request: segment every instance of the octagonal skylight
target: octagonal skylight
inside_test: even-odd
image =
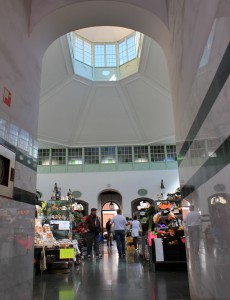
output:
[[[112,27],[98,27],[94,28],[90,28],[72,32],[68,36],[69,43],[73,66],[75,74],[79,75],[91,80],[98,81],[116,81],[138,72],[143,35],[138,32],[124,28]]]

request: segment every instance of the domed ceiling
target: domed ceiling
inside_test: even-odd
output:
[[[40,145],[51,145],[71,147],[77,146],[128,145],[170,143],[175,143],[172,104],[167,67],[164,55],[159,45],[148,37],[144,37],[142,51],[138,73],[117,82],[113,81],[99,82],[89,80],[74,74],[67,36],[63,36],[54,42],[47,50],[43,62],[38,135]]]
[[[125,28],[108,26],[101,26],[97,27],[93,27],[81,29],[76,31],[78,35],[92,42],[116,42],[127,36],[133,32],[133,30]]]

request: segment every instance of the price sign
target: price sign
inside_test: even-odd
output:
[[[50,224],[57,225],[58,225],[58,229],[61,230],[69,230],[70,228],[70,222],[68,221],[55,220],[51,220],[50,223]]]

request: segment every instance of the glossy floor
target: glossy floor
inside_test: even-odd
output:
[[[115,246],[111,247],[110,252],[105,245],[103,252],[103,259],[87,259],[83,261],[81,265],[73,268],[69,274],[45,274],[41,276],[35,276],[34,283],[34,294],[33,299],[40,300],[73,300],[77,299],[82,300],[120,300],[124,299],[129,300],[133,300],[137,299],[144,300],[170,300],[189,299],[189,292],[187,272],[159,272],[155,273],[149,270],[149,264],[142,262],[138,254],[127,253],[126,258],[119,258]]]

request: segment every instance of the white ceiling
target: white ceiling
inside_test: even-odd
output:
[[[82,146],[143,144],[160,143],[171,143],[175,142],[172,106],[167,68],[164,55],[158,44],[145,36],[140,65],[138,73],[118,82],[93,82],[74,74],[66,36],[64,36],[53,43],[48,49],[44,57],[42,77],[38,136],[41,145]]]
[[[118,27],[106,26],[96,26],[98,27],[93,27],[81,29],[76,31],[77,34],[86,39],[92,42],[116,42],[131,34],[134,31],[130,29]]]

